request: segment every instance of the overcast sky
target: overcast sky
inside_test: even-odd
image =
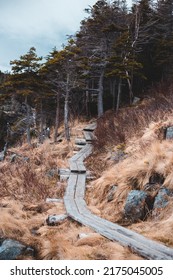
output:
[[[72,35],[79,29],[81,20],[88,15],[84,11],[85,8],[96,3],[96,0],[0,0],[0,71],[6,71],[11,69],[9,64],[10,60],[18,59],[22,55],[26,53],[33,46],[35,47],[39,56],[45,57],[55,46],[60,49],[63,43],[66,43],[66,35]],[[131,0],[127,1],[131,3]]]

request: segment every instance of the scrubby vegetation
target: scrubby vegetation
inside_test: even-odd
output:
[[[170,230],[172,226],[172,195],[170,196],[168,205],[164,208],[157,211],[152,211],[154,199],[160,189],[167,188],[172,194],[173,188],[172,158],[173,158],[172,140],[165,138],[166,128],[173,125],[171,86],[166,94],[161,88],[157,89],[157,101],[151,91],[151,96],[134,107],[125,108],[121,110],[118,116],[111,112],[105,115],[98,123],[98,127],[96,131],[97,139],[94,152],[87,161],[88,167],[94,171],[98,179],[92,182],[88,189],[87,196],[88,205],[99,210],[97,213],[107,219],[129,227],[149,237],[165,242],[171,246],[173,243]],[[125,202],[128,194],[131,190],[146,190],[148,186],[149,191],[151,207],[143,221],[136,224],[126,218],[124,211]],[[120,158],[116,158],[120,150],[122,155]],[[168,224],[164,228],[162,224]],[[102,123],[104,130],[101,129]],[[112,191],[115,187],[116,191]]]
[[[72,136],[72,141],[69,145],[65,141],[58,144],[51,144],[49,139],[37,147],[33,148],[25,144],[11,148],[11,152],[6,158],[6,160],[0,165],[1,179],[0,185],[1,189],[1,199],[0,208],[1,212],[0,231],[1,238],[12,238],[30,246],[35,250],[34,256],[23,256],[24,259],[110,259],[140,259],[140,257],[135,255],[128,250],[120,245],[107,240],[91,230],[69,219],[58,225],[51,227],[46,224],[46,220],[49,215],[66,213],[63,202],[53,203],[46,202],[46,198],[52,197],[59,198],[63,198],[66,186],[66,182],[61,182],[56,171],[52,176],[50,171],[59,168],[63,168],[68,167],[67,160],[72,154],[75,136],[81,137],[81,129],[87,124],[84,122],[77,123],[71,132]],[[20,155],[30,158],[28,162],[24,162],[23,158],[17,158],[15,162],[11,162],[11,153],[18,153],[20,150]],[[84,234],[84,238],[79,238],[80,234]]]

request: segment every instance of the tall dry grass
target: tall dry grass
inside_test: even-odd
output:
[[[149,126],[153,122],[165,121],[172,112],[173,96],[173,85],[159,83],[159,84],[154,86],[150,89],[146,93],[145,97],[138,104],[123,108],[120,108],[117,113],[111,110],[106,112],[103,116],[98,119],[97,124],[97,128],[95,132],[97,139],[95,142],[95,149],[100,151],[101,150],[108,145],[114,144],[113,145],[128,141],[128,139],[133,138],[133,136],[139,137],[143,134],[143,130]]]
[[[60,214],[65,214],[65,209],[63,203],[46,203],[44,198],[49,197],[63,198],[66,183],[59,182],[57,175],[52,177],[48,176],[48,170],[67,167],[67,159],[72,153],[73,143],[69,145],[64,141],[58,144],[52,144],[48,141],[45,141],[44,144],[34,148],[24,144],[19,147],[11,148],[4,162],[0,164],[0,187],[1,191],[0,208],[1,219],[0,220],[0,238],[12,238],[34,248],[35,252],[34,256],[20,256],[20,259],[84,259],[119,259],[123,258],[140,259],[140,258],[118,244],[114,244],[112,248],[112,243],[99,235],[94,233],[90,230],[69,219],[65,221],[61,224],[53,227],[47,226],[46,220],[49,215]],[[77,137],[81,136],[83,124],[77,124],[73,133],[74,138],[77,131]],[[20,156],[14,162],[10,162],[10,157],[13,152]],[[78,235],[82,232],[89,234],[86,238],[80,239]],[[29,161],[25,162],[24,157],[28,157]]]
[[[107,219],[124,225],[128,225],[128,221],[124,219],[124,207],[127,196],[130,190],[144,190],[146,185],[151,181],[151,178],[157,177],[160,182],[158,185],[154,184],[150,191],[151,196],[155,196],[161,187],[165,187],[172,191],[173,191],[173,145],[172,140],[164,140],[164,131],[166,127],[173,126],[173,116],[167,114],[166,121],[153,122],[145,129],[144,129],[141,137],[135,135],[126,142],[125,151],[127,157],[118,163],[114,163],[111,167],[104,171],[98,180],[93,181],[87,189],[87,201],[89,205],[98,209],[101,216]],[[148,214],[146,222],[142,221],[137,224],[133,224],[129,227],[137,231],[146,236],[165,243],[166,245],[173,246],[173,239],[171,233],[173,229],[172,206],[172,199],[170,196],[168,205],[165,209],[161,209],[157,215]],[[113,186],[118,186],[111,201],[108,201],[108,197]]]

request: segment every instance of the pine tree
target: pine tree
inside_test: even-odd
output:
[[[77,43],[82,51],[82,63],[84,67],[83,71],[86,75],[87,81],[92,80],[98,86],[94,90],[98,93],[97,104],[97,109],[99,118],[103,114],[104,110],[103,105],[104,84],[106,69],[109,63],[109,59],[112,54],[112,48],[115,41],[121,33],[123,29],[124,21],[126,13],[125,5],[123,3],[123,11],[121,8],[121,1],[111,3],[107,3],[107,1],[97,1],[95,5],[87,11],[90,16],[82,22],[81,30],[77,35]]]
[[[24,102],[26,107],[27,116],[27,129],[26,127],[27,135],[27,140],[28,144],[31,144],[30,125],[31,127],[31,105],[33,101],[34,95],[40,94],[39,90],[40,86],[40,82],[38,74],[38,71],[40,67],[40,62],[42,58],[37,56],[35,47],[31,47],[29,51],[24,55],[20,56],[20,59],[18,60],[11,61],[10,63],[12,66],[12,75],[10,75],[8,80],[7,83],[8,87],[13,89],[11,90],[15,91],[20,96],[24,98]]]

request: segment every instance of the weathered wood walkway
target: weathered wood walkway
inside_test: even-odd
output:
[[[69,163],[71,172],[69,178],[65,196],[64,201],[67,213],[68,216],[82,224],[91,228],[105,237],[113,241],[117,241],[122,245],[130,248],[134,252],[138,254],[146,259],[157,260],[166,260],[173,259],[173,249],[159,243],[151,240],[133,231],[106,220],[95,215],[88,209],[84,199],[85,195],[86,179],[86,169],[84,165],[83,161],[92,151],[92,145],[89,143],[94,139],[93,132],[96,127],[96,123],[88,126],[84,130],[84,135],[88,137],[86,140],[87,144],[75,155],[69,160]],[[89,132],[88,134],[85,132]]]

